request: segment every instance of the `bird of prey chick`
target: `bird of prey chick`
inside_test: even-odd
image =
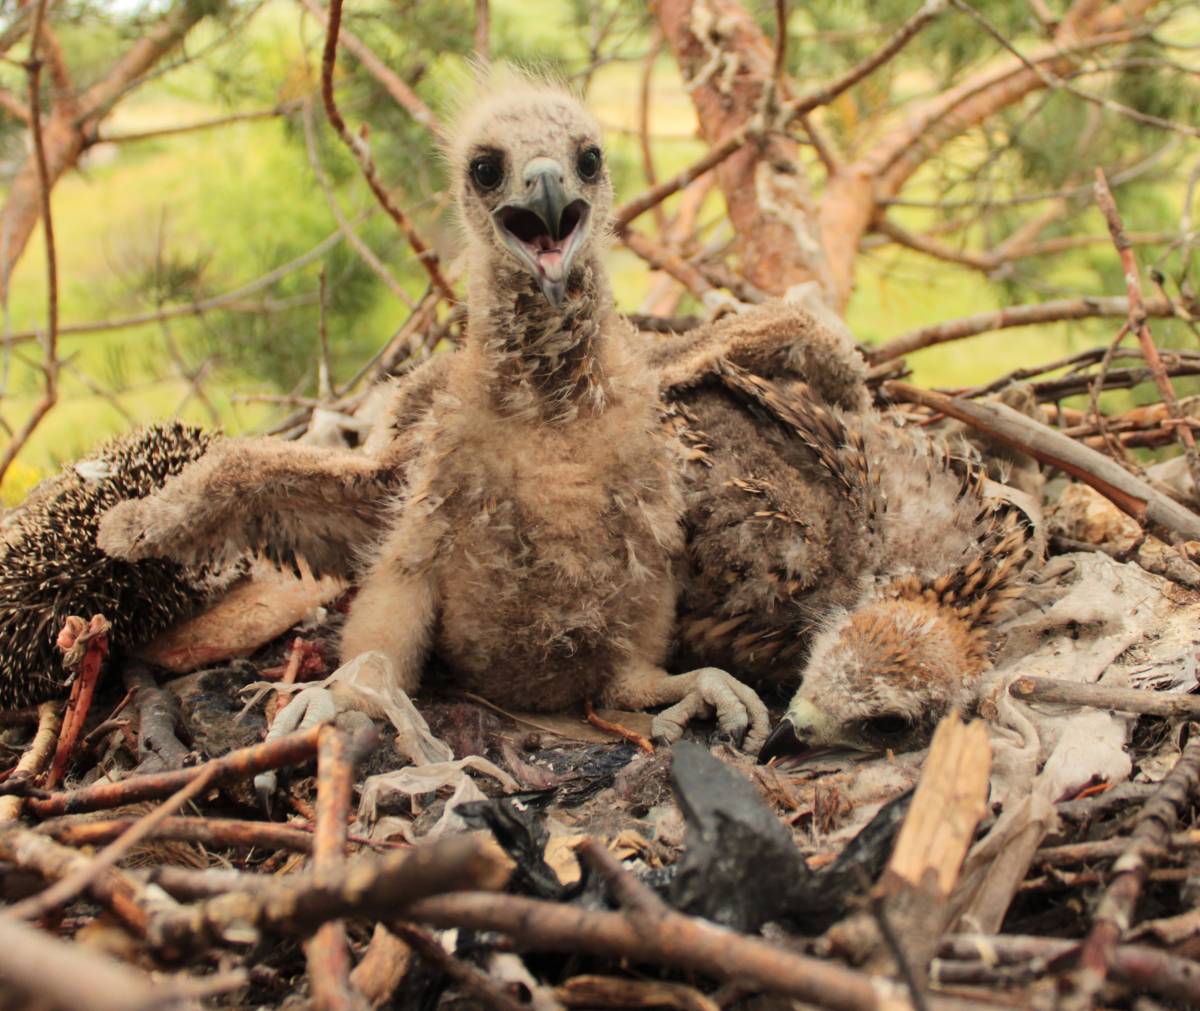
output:
[[[759,758],[826,747],[907,750],[924,745],[941,715],[970,705],[993,642],[989,627],[1013,595],[1032,555],[1027,517],[1005,500],[988,497],[983,471],[919,431],[903,430],[867,406],[863,364],[849,340],[797,313],[777,309],[724,320],[710,327],[706,344],[719,351],[704,368],[701,349],[678,343],[651,351],[663,369],[679,426],[694,449],[688,469],[688,577],[681,600],[678,637],[687,660],[722,665],[754,684],[801,685]],[[774,332],[774,355],[747,354],[755,345],[768,349]]]
[[[689,718],[714,709],[720,726],[756,751],[769,729],[766,709],[752,690],[715,667],[672,676],[663,667],[675,622],[683,504],[678,443],[661,425],[656,375],[638,352],[632,331],[614,311],[604,261],[613,189],[596,124],[572,96],[547,84],[524,80],[495,91],[470,109],[447,144],[451,182],[466,235],[468,272],[466,344],[451,359],[426,411],[410,412],[404,434],[367,453],[316,451],[265,440],[227,440],[148,499],[121,504],[104,518],[98,543],[125,559],[161,555],[187,562],[267,546],[278,558],[302,553],[319,570],[354,569],[355,549],[373,542],[342,636],[343,660],[374,649],[390,657],[401,689],[413,691],[430,652],[438,655],[466,687],[499,705],[551,711],[584,702],[635,708],[669,705],[655,720],[655,735],[674,739]]]

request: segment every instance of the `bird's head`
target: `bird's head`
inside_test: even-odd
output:
[[[912,750],[926,745],[938,721],[951,710],[964,708],[987,662],[986,634],[962,613],[929,597],[880,597],[838,617],[815,638],[800,688],[760,753],[759,761],[833,749],[875,752]]]
[[[612,188],[597,124],[577,100],[565,90],[524,78],[515,84],[501,85],[476,100],[461,119],[448,147],[459,210],[471,242],[482,249],[490,262],[528,275],[552,307],[561,308],[574,290],[573,280],[605,239],[612,205]]]

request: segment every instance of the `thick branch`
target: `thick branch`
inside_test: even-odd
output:
[[[211,6],[190,0],[179,0],[113,65],[107,74],[74,102],[56,103],[42,130],[46,173],[50,190],[66,172],[75,167],[98,123],[107,115],[112,105],[141,77],[184,38],[189,31],[211,10]],[[13,180],[0,215],[0,301],[7,300],[8,282],[14,267],[23,253],[38,218],[40,201],[39,170],[35,155],[31,153]]]
[[[801,163],[798,143],[782,133],[763,133],[748,144],[751,132],[763,130],[773,97],[774,48],[750,13],[736,0],[663,0],[657,6],[658,21],[675,57],[695,106],[704,139],[713,149],[710,153],[737,237],[742,274],[757,288],[780,295],[796,284],[816,279],[826,288],[825,266],[815,234],[815,210],[807,181],[799,170]]]
[[[899,124],[883,134],[867,154],[848,165],[830,179],[821,206],[820,238],[826,256],[836,302],[844,306],[852,290],[859,245],[884,202],[895,196],[918,169],[949,140],[1022,100],[1027,95],[1047,86],[1047,73],[1060,77],[1074,68],[1080,53],[1102,46],[1130,40],[1135,33],[1131,27],[1155,0],[1133,0],[1129,3],[1087,3],[1061,25],[1051,45],[1028,57],[1009,56],[919,105]]]
[[[79,117],[83,120],[103,119],[111,107],[135,82],[149,71],[160,59],[177,46],[196,25],[219,4],[200,3],[195,0],[177,0],[161,19],[130,47],[128,51],[114,64],[106,76],[83,93],[79,102]]]
[[[104,955],[85,945],[63,942],[7,916],[0,918],[0,974],[13,989],[29,998],[31,1006],[73,1008],[83,1011],[127,1011],[131,1008],[183,1008],[185,1003],[171,999],[165,987],[155,985],[147,975]]]
[[[905,1003],[888,1004],[877,984],[865,974],[797,954],[757,938],[740,935],[698,918],[688,917],[665,908],[642,916],[604,910],[584,910],[576,907],[515,896],[464,892],[420,901],[403,910],[403,917],[435,926],[499,931],[510,936],[519,947],[536,951],[582,952],[646,964],[659,964],[722,978],[745,978],[771,992],[792,996],[825,1008],[861,1011],[889,1006],[906,1007]]]
[[[1200,539],[1200,516],[1168,498],[1103,454],[1080,444],[1059,432],[1026,416],[1004,404],[965,400],[917,388],[905,383],[892,381],[884,384],[884,394],[899,401],[921,404],[961,421],[1006,445],[1031,455],[1040,462],[1057,467],[1094,488],[1139,522],[1153,526],[1175,541],[1179,535],[1190,540]]]

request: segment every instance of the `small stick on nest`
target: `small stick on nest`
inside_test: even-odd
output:
[[[655,750],[653,743],[642,735],[620,724],[606,720],[596,712],[591,701],[587,700],[585,704],[585,715],[588,723],[605,732],[614,734],[633,744],[646,753],[653,754]]]
[[[83,730],[108,649],[108,635],[111,625],[103,615],[94,615],[89,623],[76,616],[68,617],[57,639],[57,647],[64,652],[63,665],[69,669],[78,669],[64,717],[57,749],[46,780],[46,788],[53,789],[62,782]]]

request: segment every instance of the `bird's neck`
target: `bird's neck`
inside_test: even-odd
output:
[[[609,385],[605,367],[605,334],[613,308],[606,275],[598,260],[589,259],[573,269],[567,301],[561,308],[552,307],[529,274],[518,270],[491,272],[485,279],[473,272],[476,283],[469,294],[468,339],[484,358],[486,391],[493,410],[507,416],[523,416],[547,422],[568,422],[583,415],[599,414],[605,407]]]

